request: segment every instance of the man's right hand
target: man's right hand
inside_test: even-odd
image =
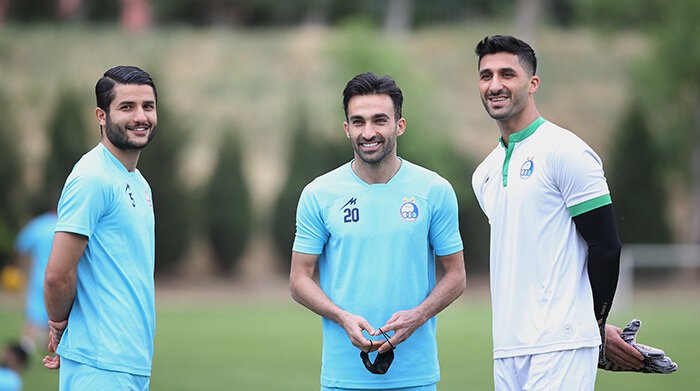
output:
[[[359,349],[366,352],[370,352],[378,349],[381,343],[375,343],[364,337],[363,330],[371,335],[374,333],[374,329],[369,324],[363,317],[349,313],[345,313],[340,319],[339,325],[344,329],[353,345]]]
[[[619,327],[609,324],[605,324],[605,336],[606,340],[605,357],[610,361],[624,370],[641,370],[644,366],[644,357],[639,351],[629,344],[621,337],[622,331]]]

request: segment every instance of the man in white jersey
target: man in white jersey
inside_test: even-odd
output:
[[[403,97],[400,89],[391,78],[364,72],[348,82],[343,93],[345,115],[344,129],[354,151],[354,160],[312,181],[302,192],[297,211],[296,232],[291,263],[290,286],[292,297],[307,308],[323,317],[323,345],[321,379],[321,390],[435,390],[439,377],[436,340],[436,316],[463,292],[466,284],[462,242],[459,234],[456,196],[450,184],[436,173],[397,157],[397,138],[405,132],[406,121],[401,114]],[[435,259],[441,263],[444,273],[436,284]],[[313,279],[318,264],[320,285]]]
[[[145,390],[149,389],[155,327],[154,268],[154,218],[151,188],[136,167],[141,151],[154,137],[157,120],[156,109],[157,94],[154,82],[146,72],[133,66],[118,66],[108,70],[95,86],[97,105],[95,113],[101,132],[101,142],[77,162],[67,179],[59,201],[55,236],[45,276],[45,299],[50,321],[49,351],[58,355],[45,357],[44,364],[49,370],[60,367],[59,390]]]
[[[610,196],[600,159],[594,151],[574,134],[546,120],[539,115],[533,97],[541,82],[536,73],[536,55],[527,43],[511,36],[491,36],[479,42],[475,51],[479,58],[479,93],[486,112],[497,122],[501,135],[499,143],[473,173],[472,184],[476,196],[491,225],[490,266],[493,313],[494,371],[495,389],[503,390],[593,390],[600,352],[601,336],[613,351],[608,358],[627,368],[642,368],[643,356],[619,337],[620,329],[605,324],[616,289],[619,270],[620,245]]]

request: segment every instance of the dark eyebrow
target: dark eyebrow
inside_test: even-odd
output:
[[[508,72],[517,73],[517,72],[514,68],[510,67],[503,67],[505,68],[501,68],[497,69],[497,72],[501,73]],[[493,73],[494,71],[489,68],[488,68],[480,71],[479,74],[482,75],[486,73]]]
[[[372,116],[373,121],[374,120],[381,119],[388,119],[389,117],[390,116],[384,113],[379,113]]]

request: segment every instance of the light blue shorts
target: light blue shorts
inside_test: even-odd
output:
[[[100,369],[61,357],[59,376],[59,391],[93,391],[97,390],[102,391],[148,391],[150,383],[150,376],[142,376],[121,372]]]
[[[341,388],[327,387],[321,386],[321,391],[369,391],[367,390],[376,391],[436,391],[437,387],[436,383],[430,385],[411,387],[400,388],[376,389],[357,389]]]

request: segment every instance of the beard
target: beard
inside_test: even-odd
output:
[[[379,163],[395,149],[396,145],[396,138],[385,138],[380,141],[383,141],[382,148],[372,153],[366,153],[361,149],[359,140],[352,143],[352,146],[355,153],[363,162],[370,164],[374,164]]]
[[[105,128],[106,135],[110,142],[117,148],[125,151],[134,150],[140,150],[146,147],[151,141],[156,134],[155,127],[151,128],[151,131],[145,144],[137,144],[129,140],[128,137],[126,128],[127,127],[112,123],[110,117],[111,116],[107,115]]]

